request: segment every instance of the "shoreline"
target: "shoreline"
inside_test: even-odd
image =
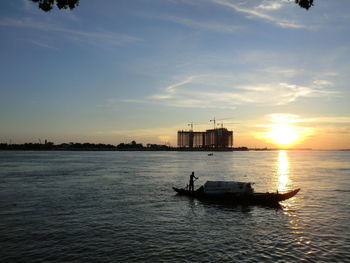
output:
[[[104,144],[82,143],[65,143],[56,145],[53,143],[49,142],[44,144],[36,143],[12,144],[0,143],[0,151],[166,151],[189,152],[223,152],[246,151],[278,151],[282,150],[291,151],[350,151],[350,149],[323,149],[301,148],[266,148],[268,147],[260,148],[249,148],[244,146],[227,148],[223,147],[219,148],[211,147],[199,148],[177,147],[173,147],[165,145],[148,144],[146,147],[141,144],[120,144],[116,146],[111,144]]]
[[[74,147],[76,146],[68,147],[54,146],[48,147],[44,145],[37,146],[33,147],[24,146],[20,145],[9,145],[5,147],[0,145],[0,151],[121,151],[119,152],[128,151],[141,151],[145,152],[150,151],[160,151],[193,152],[206,152],[210,153],[217,152],[224,152],[247,151],[278,151],[282,150],[291,151],[313,151],[319,149],[303,148],[251,148],[245,147],[223,148],[189,148],[167,147],[158,147],[128,148],[117,148],[116,146],[110,147],[102,147],[104,146],[96,147]],[[334,149],[337,151],[349,151],[350,149]],[[327,151],[326,149],[321,151]]]

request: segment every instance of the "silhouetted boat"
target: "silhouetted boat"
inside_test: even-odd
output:
[[[183,195],[203,200],[217,201],[222,203],[236,205],[236,204],[253,205],[261,205],[274,206],[279,204],[279,202],[289,199],[296,195],[300,190],[300,188],[284,193],[272,193],[268,192],[264,193],[255,193],[252,187],[251,188],[251,183],[233,182],[208,181],[205,185],[200,187],[196,191],[192,192],[186,189],[173,187],[174,191],[179,195]]]

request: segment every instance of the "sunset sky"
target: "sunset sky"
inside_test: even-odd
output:
[[[214,127],[211,121],[215,116],[216,123],[234,131],[234,146],[261,147],[274,147],[279,146],[324,149],[350,148],[350,1],[338,0],[316,0],[308,11],[299,7],[293,0],[132,0],[107,0],[101,1],[81,0],[79,6],[72,10],[54,10],[45,13],[29,0],[0,1],[0,142],[24,143],[47,139],[56,143],[70,142],[119,143],[134,140],[141,143],[167,143],[176,146],[177,130],[189,129],[188,123],[194,122],[194,130],[204,130]]]

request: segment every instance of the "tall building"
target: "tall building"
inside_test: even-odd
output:
[[[204,132],[184,131],[178,131],[178,147],[187,148],[229,148],[233,147],[233,131],[229,131],[225,128],[220,128],[216,129],[211,129]]]

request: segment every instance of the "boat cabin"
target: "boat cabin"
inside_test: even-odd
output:
[[[250,194],[254,191],[251,185],[251,183],[240,182],[230,181],[207,181],[204,185],[204,193],[209,194],[214,194],[212,195],[219,194],[231,193],[244,194]]]

